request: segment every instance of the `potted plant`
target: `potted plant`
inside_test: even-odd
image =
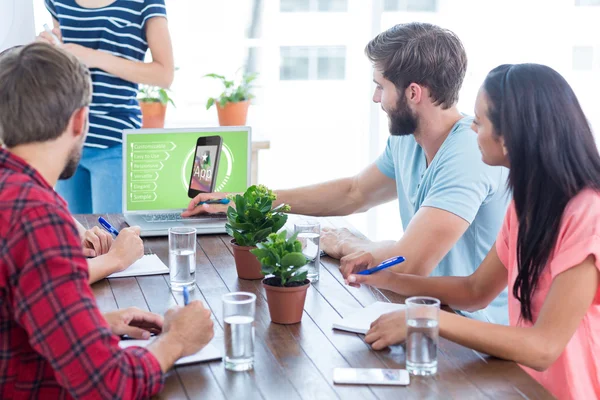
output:
[[[310,282],[307,278],[307,271],[304,267],[308,261],[302,253],[302,243],[296,239],[297,233],[286,239],[287,234],[285,230],[278,234],[270,234],[265,242],[257,244],[257,248],[251,251],[260,261],[262,268],[262,272],[266,277],[262,283],[266,292],[270,315],[273,322],[281,324],[293,324],[301,321],[307,290]]]
[[[167,89],[164,89],[154,86],[143,85],[140,90],[138,99],[142,113],[142,120],[143,118],[142,128],[164,128],[167,105],[170,103],[175,106],[174,102],[170,97]]]
[[[277,195],[263,185],[253,186],[247,189],[243,195],[235,195],[228,197],[235,203],[235,208],[230,206],[227,211],[227,219],[226,230],[229,235],[233,237],[232,245],[238,276],[243,279],[263,279],[260,263],[250,250],[255,249],[257,244],[265,240],[269,234],[279,231],[285,224],[287,220],[287,212],[291,208],[287,205],[283,204],[275,208],[271,206]]]
[[[250,101],[255,96],[251,94],[252,83],[257,77],[258,73],[247,73],[243,75],[240,83],[236,85],[236,81],[226,79],[224,76],[216,74],[208,74],[204,76],[216,79],[223,81],[224,91],[216,98],[209,98],[206,105],[207,110],[216,105],[220,126],[239,126],[246,125],[247,114]]]

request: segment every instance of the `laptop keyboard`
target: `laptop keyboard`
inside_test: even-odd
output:
[[[205,214],[198,216],[184,218],[178,213],[167,213],[163,214],[152,214],[140,215],[145,221],[150,223],[155,222],[179,222],[183,221],[186,222],[188,221],[193,222],[198,221],[198,222],[215,219],[222,219],[226,218],[226,213],[209,214]]]

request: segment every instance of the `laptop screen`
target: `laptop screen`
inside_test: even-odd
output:
[[[242,192],[248,187],[250,172],[251,130],[247,127],[223,127],[219,128],[183,129],[141,130],[124,130],[123,161],[123,212],[140,211],[176,210],[186,208],[191,200],[188,194],[189,189],[202,192]]]

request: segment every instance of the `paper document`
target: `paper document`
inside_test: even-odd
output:
[[[190,356],[183,357],[176,361],[175,365],[184,365],[201,362],[216,360],[220,360],[222,357],[222,352],[216,347],[211,343],[210,343],[198,352]],[[125,348],[133,346],[145,347],[149,345],[154,339],[148,340],[122,340],[118,343],[121,348]]]
[[[378,319],[381,315],[392,312],[404,309],[406,305],[402,304],[380,302],[376,302],[362,309],[360,309],[345,318],[341,318],[337,321],[333,323],[333,329],[342,330],[357,333],[366,334],[370,328],[371,323]]]
[[[150,255],[145,255],[140,259],[123,271],[111,274],[108,278],[131,277],[149,275],[165,274],[169,273],[169,269],[160,259],[156,254],[148,254]]]

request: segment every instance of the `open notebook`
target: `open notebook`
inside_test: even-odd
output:
[[[109,278],[129,277],[149,275],[165,274],[169,273],[169,269],[160,259],[156,254],[145,255],[129,267],[123,271],[111,274]]]
[[[190,356],[183,357],[176,361],[175,365],[185,365],[194,363],[203,362],[222,359],[222,352],[218,349],[211,343],[210,343],[203,348],[203,349],[196,353]],[[121,340],[118,345],[122,348],[126,348],[131,346],[135,346],[144,347],[148,346],[154,339],[147,340]]]
[[[345,318],[340,318],[338,321],[334,322],[332,328],[362,334],[366,334],[370,328],[371,323],[373,322],[382,315],[387,313],[404,309],[405,305],[404,304],[400,304],[381,302],[376,302],[366,307],[358,310]]]

